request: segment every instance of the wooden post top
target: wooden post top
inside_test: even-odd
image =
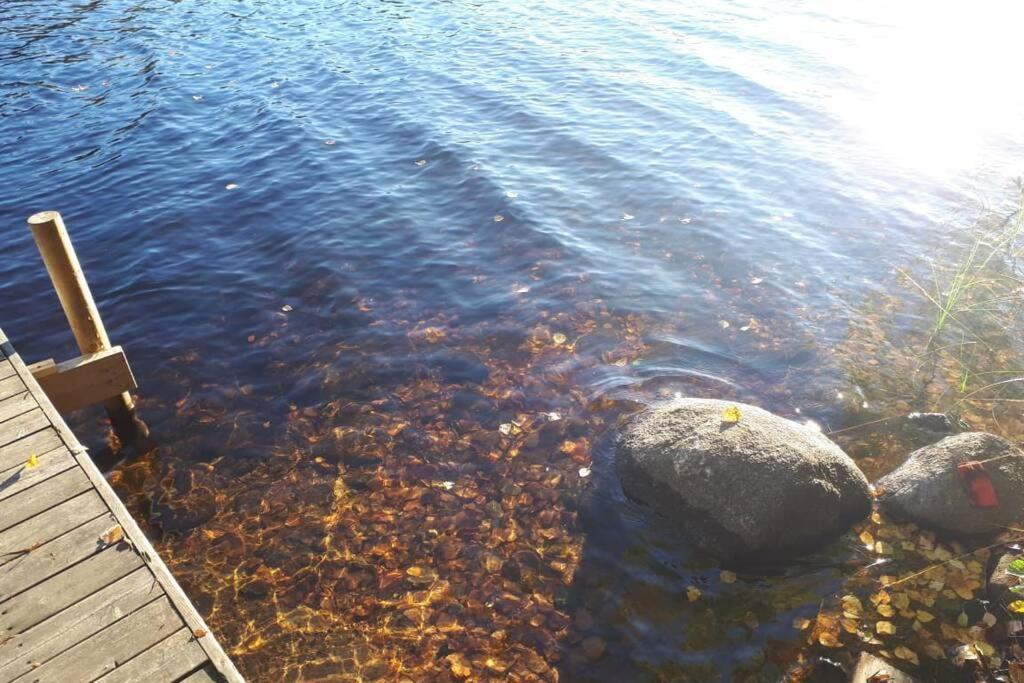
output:
[[[30,226],[39,226],[51,223],[62,222],[62,218],[60,213],[56,211],[42,211],[34,214],[27,219]]]

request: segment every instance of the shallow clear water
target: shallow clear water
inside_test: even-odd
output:
[[[159,449],[111,474],[245,672],[254,679],[345,677],[374,661],[367,677],[426,676],[460,650],[496,677],[522,666],[540,677],[729,677],[736,667],[761,666],[772,643],[791,637],[788,624],[836,581],[831,569],[798,569],[773,582],[770,601],[764,584],[717,586],[721,601],[710,616],[687,605],[685,586],[704,580],[702,566],[618,491],[607,451],[608,427],[636,406],[677,392],[745,400],[834,428],[843,427],[845,372],[830,353],[848,334],[847,319],[891,288],[892,273],[960,238],[954,218],[981,195],[995,202],[1024,161],[1024,97],[1011,86],[1013,11],[992,2],[892,10],[887,4],[726,2],[695,3],[98,2],[10,2],[0,7],[0,215],[4,224],[1,325],[29,358],[73,355],[70,337],[23,220],[38,209],[62,211],[114,341],[126,345]],[[405,601],[432,584],[402,572],[426,566],[464,611],[410,617]],[[576,422],[539,444],[520,443],[552,413]],[[99,451],[105,435],[100,417],[89,412],[74,419],[79,433]],[[495,540],[514,518],[527,528],[545,510],[541,536]],[[609,647],[596,663],[580,655],[579,638],[597,633]],[[544,596],[538,604],[494,607],[507,594]],[[371,522],[392,484],[405,491]],[[450,526],[456,557],[438,541]]]

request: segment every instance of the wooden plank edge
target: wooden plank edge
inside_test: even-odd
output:
[[[175,608],[192,632],[206,634],[196,639],[218,671],[228,683],[246,683],[244,679],[222,648],[201,616],[150,543],[142,530],[96,466],[63,419],[46,397],[42,389],[18,354],[16,351],[7,357],[63,441],[124,530],[125,534],[133,543],[143,561],[150,569]],[[0,345],[8,340],[0,328]]]

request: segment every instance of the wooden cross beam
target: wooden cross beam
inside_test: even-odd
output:
[[[59,363],[50,358],[27,366],[59,412],[66,413],[119,396],[138,387],[121,346],[115,346],[98,352],[84,355]]]

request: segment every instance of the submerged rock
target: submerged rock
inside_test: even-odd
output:
[[[757,407],[707,399],[680,399],[646,410],[633,419],[618,437],[617,462],[621,483],[627,495],[649,505],[673,523],[702,551],[725,560],[754,557],[774,558],[783,553],[809,549],[836,536],[871,512],[868,481],[854,463],[843,451],[820,432],[772,414]],[[740,409],[738,422],[723,422],[723,413],[734,405]]]
[[[1013,590],[1021,585],[1021,579],[1015,574],[1010,572],[1010,564],[1022,557],[1021,551],[1007,548],[1004,552],[994,554],[990,559],[988,567],[987,594],[989,599],[995,603],[1005,607],[1013,602],[1024,599],[1024,595]]]
[[[1019,521],[1024,509],[1024,452],[1005,439],[983,432],[969,432],[948,437],[936,443],[914,451],[901,466],[877,482],[879,504],[883,511],[895,518],[911,521],[921,526],[961,537],[994,535]],[[973,462],[982,463],[969,470],[958,470],[958,466]]]
[[[851,677],[850,683],[874,683],[878,682],[893,683],[918,683],[916,679],[898,669],[890,663],[870,653],[862,652],[858,658],[854,672]]]

